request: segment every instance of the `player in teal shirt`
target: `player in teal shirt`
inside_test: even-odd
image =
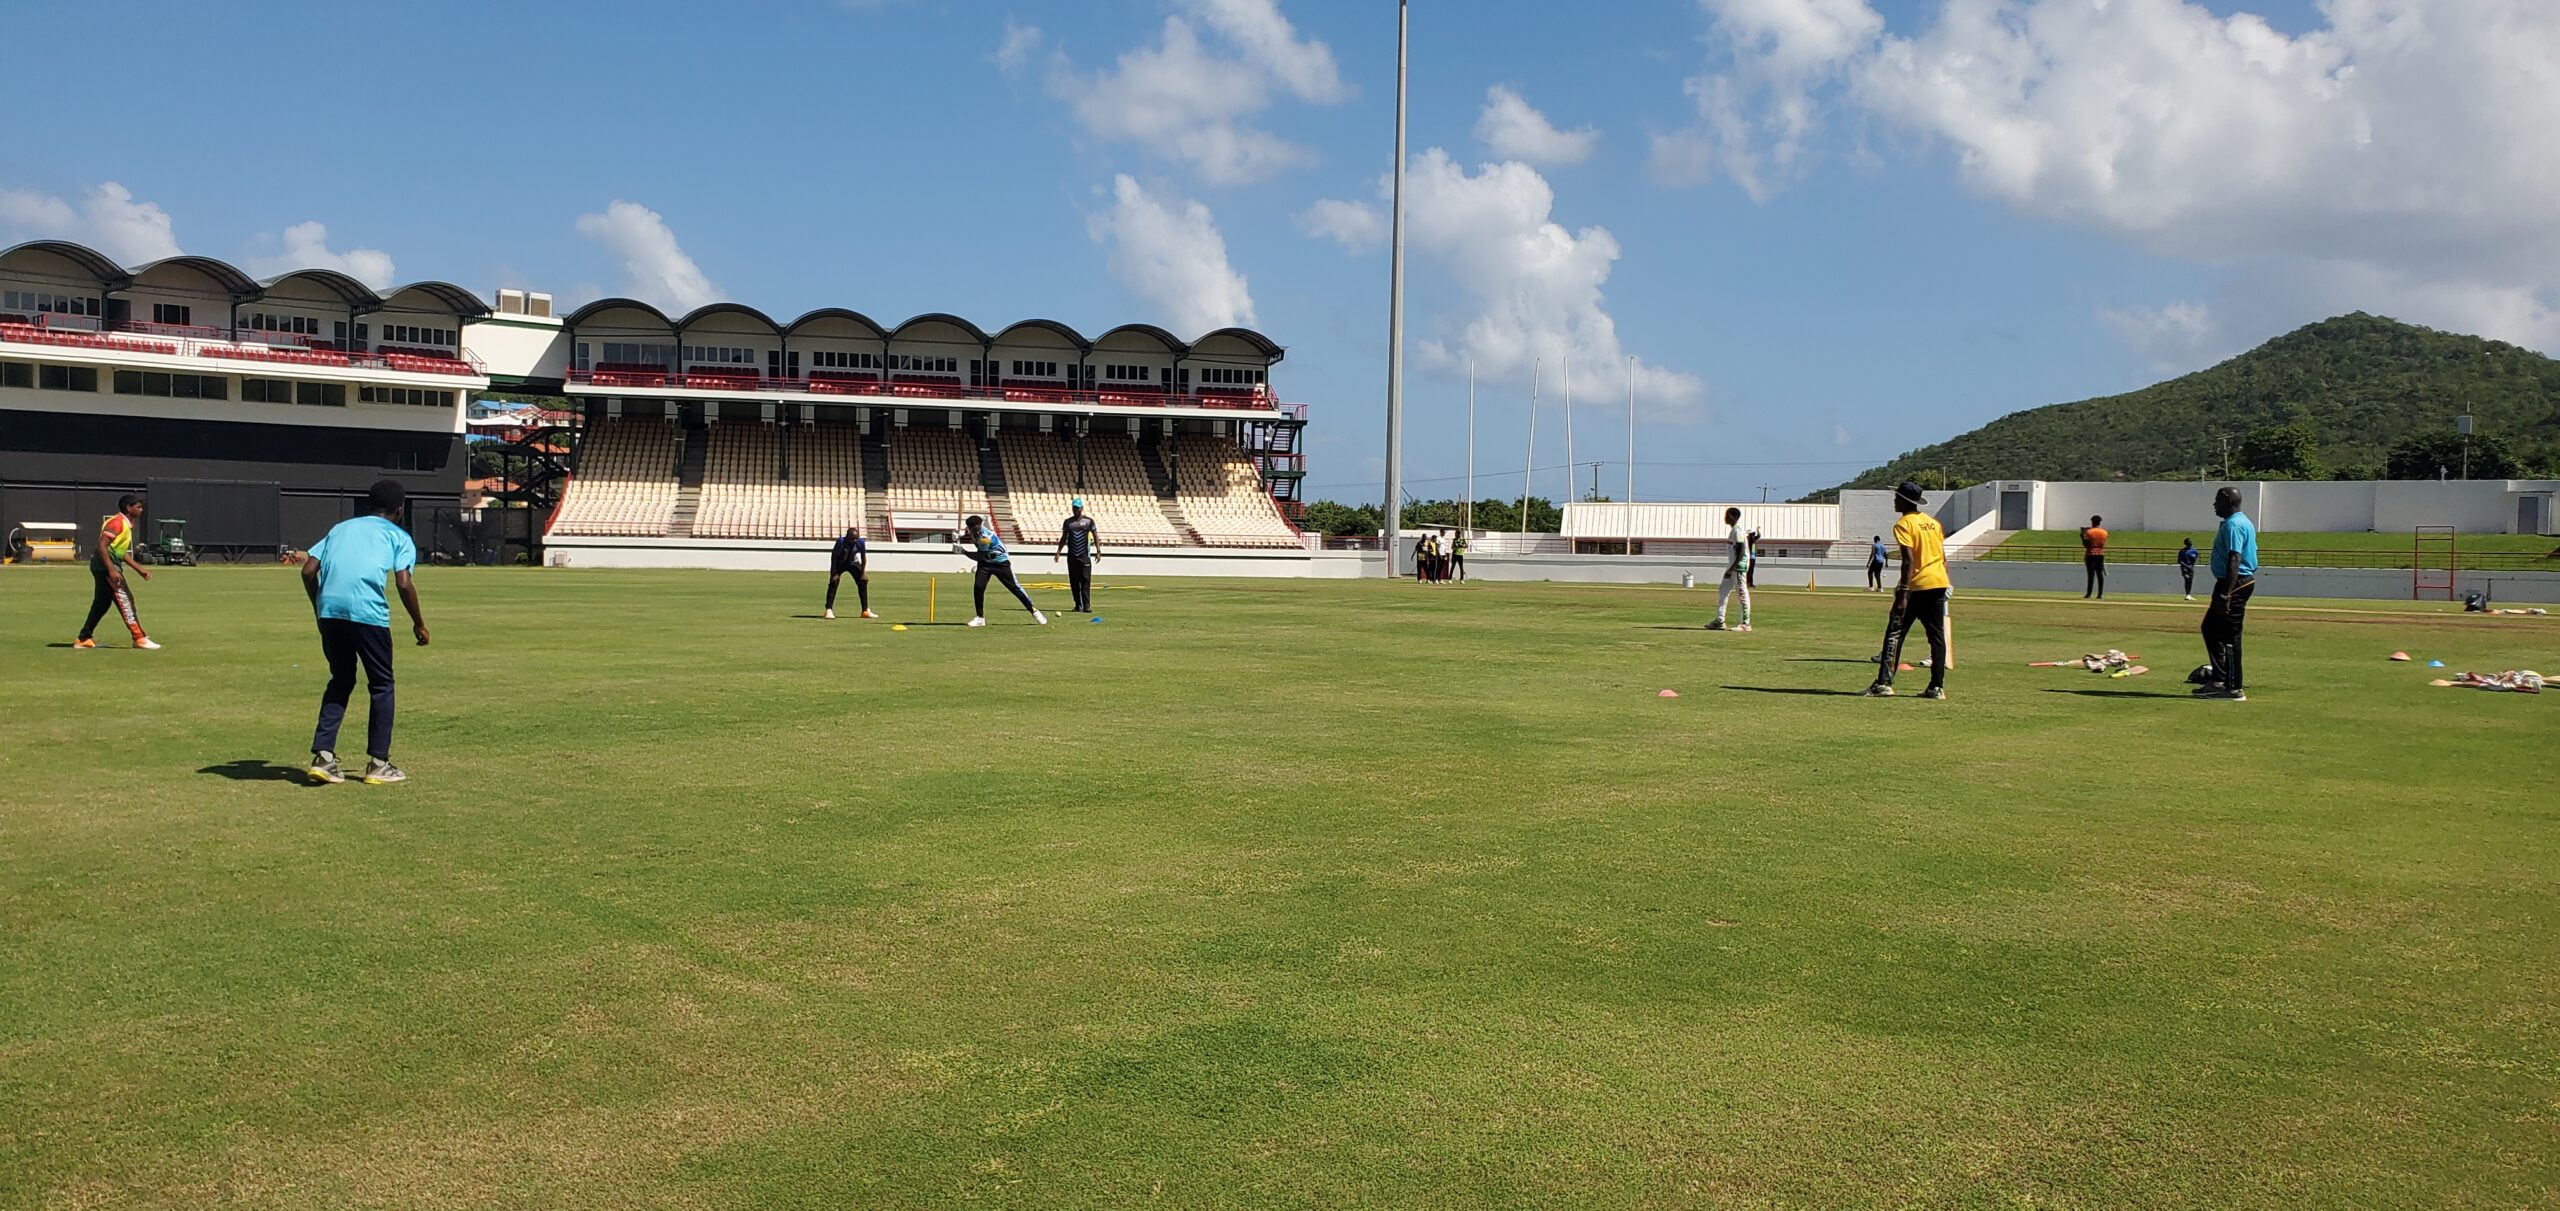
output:
[[[2236,488],[2224,487],[2217,491],[2213,505],[2221,520],[2212,545],[2209,567],[2216,580],[2201,629],[2208,656],[2207,680],[2194,691],[2195,697],[2244,702],[2242,640],[2247,602],[2253,594],[2259,556],[2255,524],[2241,509],[2241,496]]]
[[[309,778],[318,783],[341,783],[345,779],[334,750],[360,664],[365,674],[369,693],[367,785],[403,782],[407,776],[389,761],[395,709],[392,651],[386,585],[395,581],[419,647],[430,643],[412,576],[417,554],[414,542],[397,520],[405,507],[405,489],[396,481],[383,479],[369,489],[367,514],[338,524],[307,552],[303,568],[303,584],[313,605],[330,674],[313,739]]]
[[[984,606],[987,585],[990,579],[1000,580],[1032,616],[1035,624],[1046,625],[1049,620],[1039,611],[1017,579],[1002,541],[983,516],[971,515],[965,519],[965,530],[953,547],[976,564],[974,590],[975,613],[967,625],[971,627],[985,627]]]

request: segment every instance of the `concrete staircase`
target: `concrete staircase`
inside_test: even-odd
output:
[[[894,535],[885,496],[889,485],[888,459],[886,448],[875,435],[867,432],[860,438],[860,454],[865,495],[864,511],[869,537],[872,541],[893,541]]]
[[[997,535],[1019,542],[1024,537],[1012,513],[1007,485],[1001,460],[992,444],[982,444],[978,449],[981,483],[989,502],[989,522]]]
[[[1179,497],[1174,478],[1168,468],[1156,439],[1141,439],[1137,444],[1137,452],[1161,510],[1171,525],[1193,545],[1206,545],[1199,531],[1189,523]]]
[[[682,430],[683,441],[678,469],[679,490],[671,522],[670,535],[674,537],[692,537],[707,465],[708,443],[708,427],[695,423]]]

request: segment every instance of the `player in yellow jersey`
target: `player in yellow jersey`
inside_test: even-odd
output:
[[[1915,621],[1924,628],[1931,651],[1930,681],[1921,698],[1944,699],[1944,677],[1949,658],[1945,620],[1951,582],[1946,568],[1942,528],[1936,520],[1922,511],[1924,494],[1917,482],[1906,481],[1895,490],[1895,506],[1900,517],[1891,531],[1901,551],[1902,574],[1886,629],[1877,678],[1865,693],[1872,697],[1890,697],[1907,633]]]
[[[136,533],[145,508],[143,497],[127,493],[119,499],[117,512],[104,518],[90,564],[94,585],[93,601],[85,623],[74,645],[75,649],[95,649],[94,630],[111,607],[119,612],[137,649],[157,650],[162,646],[149,638],[140,624],[129,586],[118,564],[147,581],[151,574],[131,558]]]

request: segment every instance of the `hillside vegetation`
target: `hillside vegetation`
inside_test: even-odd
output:
[[[2186,479],[2223,462],[2222,435],[2231,435],[2231,473],[2248,478],[2433,478],[2436,466],[2461,459],[2454,417],[2467,413],[2477,418],[2470,471],[2477,477],[2546,473],[2560,460],[2560,361],[2506,343],[2428,329],[2358,312],[2306,326],[2213,367],[2132,392],[2016,412],[1950,440],[1908,453],[1841,486],[1886,489],[1908,478],[1964,484],[1999,477],[2075,480]]]

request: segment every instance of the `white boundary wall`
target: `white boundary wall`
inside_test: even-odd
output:
[[[797,571],[823,575],[828,567],[832,541],[679,539],[598,537],[553,537],[544,544],[546,561],[567,560],[567,566],[585,568],[709,569],[747,571]],[[1099,570],[1112,575],[1301,578],[1346,578],[1358,575],[1357,552],[1312,552],[1301,549],[1106,549]],[[972,565],[946,543],[872,543],[869,566],[878,572],[968,573]],[[1009,546],[1018,574],[1027,579],[1065,576],[1064,564],[1050,559],[1054,546]]]
[[[2243,496],[2243,506],[2262,531],[2410,533],[2420,525],[2449,525],[2464,533],[2516,534],[2525,498],[2539,498],[2540,532],[2554,533],[2553,501],[2560,480],[2476,480],[2472,481],[2233,481]],[[2092,514],[2104,516],[2107,528],[2131,531],[2210,531],[2217,522],[2211,503],[2220,481],[2124,483],[1997,481],[1998,487],[2031,493],[2030,528],[2052,530],[2078,529]],[[1996,494],[1986,507],[1997,511]]]

